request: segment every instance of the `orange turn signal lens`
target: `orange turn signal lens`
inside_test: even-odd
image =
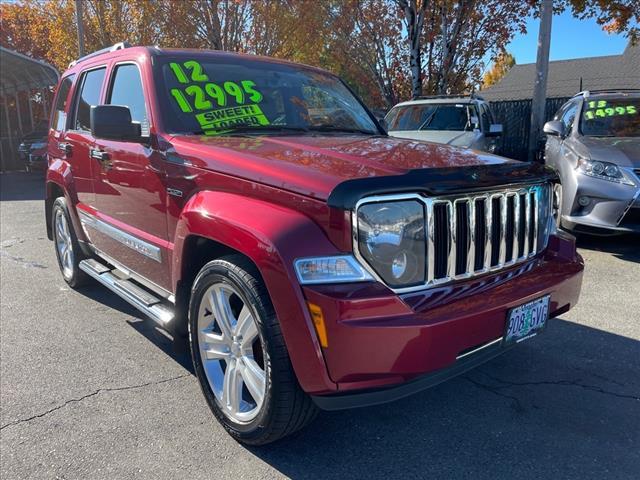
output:
[[[322,311],[319,306],[309,302],[307,302],[310,314],[321,345],[322,347],[327,348],[328,346],[328,341],[325,323]]]

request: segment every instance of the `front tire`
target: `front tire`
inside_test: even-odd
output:
[[[189,311],[189,333],[192,358],[196,374],[205,397],[214,415],[232,437],[245,444],[261,445],[273,442],[302,428],[314,419],[317,411],[309,396],[304,393],[297,382],[271,301],[259,274],[253,264],[240,255],[232,255],[209,262],[202,268],[193,285]]]
[[[69,286],[73,288],[77,288],[87,283],[89,279],[88,275],[79,268],[79,262],[86,258],[83,253],[80,246],[72,223],[70,217],[66,200],[64,197],[60,197],[55,200],[52,209],[52,228],[56,254],[57,259],[60,270],[64,279]]]

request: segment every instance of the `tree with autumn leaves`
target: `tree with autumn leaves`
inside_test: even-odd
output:
[[[126,39],[133,44],[167,47],[217,49],[266,55],[324,67],[340,75],[372,106],[390,106],[401,100],[425,94],[466,92],[481,84],[487,58],[497,60],[513,36],[524,31],[526,16],[536,13],[536,0],[153,0],[84,0],[85,48],[90,52]],[[0,45],[53,64],[61,71],[78,56],[74,0],[19,0],[14,3],[1,3]],[[639,36],[636,25],[640,19],[639,0],[556,0],[555,8],[558,12],[568,8],[579,18],[595,18],[608,31],[626,33],[632,40]]]
[[[482,88],[487,88],[495,84],[503,78],[506,74],[516,63],[515,57],[508,52],[505,51],[500,53],[494,61],[493,66],[484,74],[482,82]]]

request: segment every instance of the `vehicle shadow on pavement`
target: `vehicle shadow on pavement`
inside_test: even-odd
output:
[[[619,259],[633,262],[640,263],[640,235],[630,235],[613,236],[609,237],[581,235],[577,238],[577,247],[594,251],[600,251],[610,253],[615,257]]]
[[[132,317],[136,317],[126,321],[131,327],[165,353],[166,355],[192,374],[194,373],[188,346],[186,339],[175,342],[171,336],[166,332],[158,327],[152,320],[148,318],[115,294],[97,283],[92,283],[76,291],[94,301]]]
[[[44,200],[45,196],[45,176],[44,172],[36,172],[32,173],[20,172],[0,173],[0,201],[14,201],[37,200]]]
[[[552,320],[545,334],[462,376],[421,393],[391,404],[343,412],[322,412],[316,422],[295,436],[265,447],[250,448],[251,452],[292,479],[401,478],[633,478],[640,465],[640,341],[561,320]]]

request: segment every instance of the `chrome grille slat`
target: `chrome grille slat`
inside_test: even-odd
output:
[[[517,262],[520,258],[520,244],[519,237],[520,239],[521,207],[521,196],[520,192],[516,192],[514,199],[514,229],[512,257],[512,263]]]
[[[530,207],[530,193],[526,192],[524,196],[525,202],[525,228],[524,243],[523,258],[527,258],[531,250],[530,239],[531,208]]]
[[[487,196],[484,199],[485,225],[485,247],[484,266],[483,271],[488,271],[491,266],[491,260],[493,248],[492,234],[493,226],[493,208],[492,204],[491,197]]]
[[[507,199],[506,194],[502,194],[498,196],[499,200],[500,210],[500,226],[499,243],[498,268],[506,263],[506,239],[507,217]]]
[[[467,258],[466,275],[472,275],[475,270],[476,235],[476,201],[472,198],[468,203],[467,214],[469,229],[469,244]]]
[[[427,239],[427,285],[433,282],[435,278],[435,242],[434,238],[435,232],[435,223],[433,220],[434,216],[433,201],[427,199],[427,228],[428,232]]]
[[[537,251],[538,226],[538,208],[539,200],[533,191],[530,195],[531,196],[532,206],[533,221],[532,222],[533,230],[532,241],[533,243],[530,254],[532,257]]]
[[[496,271],[526,261],[547,247],[548,229],[544,223],[549,220],[549,212],[540,212],[541,205],[549,209],[550,189],[548,185],[532,185],[527,187],[507,188],[480,194],[453,195],[442,197],[426,197],[416,194],[384,195],[362,199],[353,213],[355,229],[355,255],[369,269],[373,276],[379,278],[373,270],[368,267],[366,261],[360,254],[357,247],[357,209],[361,204],[409,199],[421,201],[425,206],[427,264],[424,284],[393,290],[401,293],[472,277]],[[538,243],[538,231],[543,231],[546,236]]]
[[[449,227],[448,243],[447,248],[448,255],[447,264],[446,277],[450,278],[455,276],[457,254],[456,249],[457,242],[456,219],[455,208],[454,210],[452,202],[448,201],[445,204]]]

